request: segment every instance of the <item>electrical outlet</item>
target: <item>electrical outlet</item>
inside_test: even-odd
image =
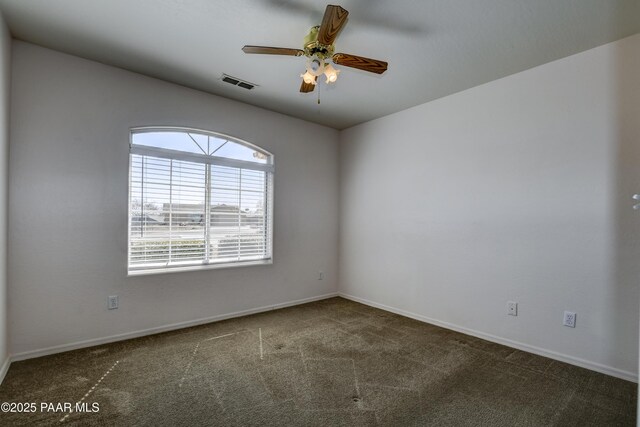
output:
[[[575,328],[576,318],[576,312],[564,311],[563,325],[568,327]]]
[[[109,296],[108,299],[108,309],[110,310],[119,308],[118,307],[118,296],[116,295],[114,296]]]
[[[517,312],[518,303],[513,301],[508,301],[507,304],[507,314],[512,316],[516,316],[518,315]]]
[[[323,271],[319,271],[318,276],[318,280],[324,280],[324,278],[325,276]]]

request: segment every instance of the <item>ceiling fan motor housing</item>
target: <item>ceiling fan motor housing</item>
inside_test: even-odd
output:
[[[334,45],[324,45],[318,42],[318,38],[319,26],[315,26],[310,29],[309,33],[305,36],[303,48],[304,48],[305,56],[310,57],[314,56],[322,60],[325,60],[332,57],[334,52]]]

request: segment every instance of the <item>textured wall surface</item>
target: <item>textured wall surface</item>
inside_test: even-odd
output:
[[[9,217],[11,222],[9,237],[11,352],[15,354],[108,337],[319,296],[337,291],[338,187],[337,134],[335,130],[179,86],[21,42],[13,42],[12,133]],[[274,264],[270,265],[132,277],[127,277],[127,225],[129,128],[148,125],[173,125],[216,131],[254,143],[275,154],[275,180]],[[107,311],[107,296],[120,295],[120,309]],[[320,269],[325,273],[325,281],[317,280]]]
[[[640,34],[343,131],[341,135],[340,288],[343,293],[452,326],[510,342],[627,377],[636,376],[638,360],[638,293],[640,248],[639,217],[631,209],[631,194],[640,191],[640,43]],[[563,310],[578,312],[576,329],[562,326]],[[519,316],[506,316],[506,301],[519,301]]]
[[[9,120],[10,101],[11,37],[1,14],[0,15],[0,370],[8,365],[9,348],[8,343],[8,332],[9,334],[7,307],[7,228],[8,176]],[[0,371],[0,382],[4,373]]]

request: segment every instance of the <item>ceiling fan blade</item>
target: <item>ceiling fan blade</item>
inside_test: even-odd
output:
[[[349,12],[341,7],[334,5],[327,5],[323,19],[319,29],[317,39],[320,44],[327,45],[332,45],[339,32],[346,22],[347,18]]]
[[[290,48],[271,47],[265,46],[257,46],[245,45],[242,49],[245,53],[250,54],[263,54],[278,55],[299,56],[303,55],[304,51],[300,49]]]
[[[303,80],[300,88],[300,92],[303,93],[309,93],[314,91],[316,85],[312,83],[307,83]],[[315,79],[317,83],[317,75],[315,78]]]
[[[332,58],[334,63],[345,66],[359,69],[365,71],[380,74],[384,73],[387,69],[388,64],[387,62],[369,58],[349,54],[337,53]]]

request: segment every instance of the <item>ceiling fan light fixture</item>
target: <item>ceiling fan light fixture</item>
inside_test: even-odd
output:
[[[324,69],[324,73],[326,77],[326,83],[329,84],[333,83],[337,81],[338,75],[340,72],[340,70],[333,67],[331,63],[326,63]]]
[[[325,67],[324,62],[314,55],[307,60],[307,72],[315,77],[322,75]]]
[[[316,76],[313,75],[307,71],[306,72],[300,75],[305,83],[315,85],[316,83]]]

